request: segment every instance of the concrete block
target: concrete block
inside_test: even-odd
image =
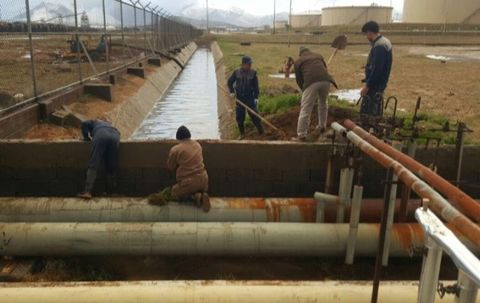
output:
[[[109,102],[113,102],[114,97],[113,96],[112,84],[102,83],[86,83],[88,84],[84,84],[84,93],[93,95],[101,99]]]
[[[128,68],[127,69],[127,73],[131,75],[137,76],[141,78],[145,78],[145,69],[142,67],[130,67]]]
[[[161,182],[149,181],[145,181],[143,182],[139,182],[135,184],[135,192],[134,196],[146,196],[156,192],[158,192],[168,186],[171,186],[175,183],[171,182]]]
[[[109,76],[109,83],[113,85],[115,85],[117,81],[117,75],[111,74]]]
[[[142,168],[120,168],[118,172],[119,179],[120,178],[121,178],[129,180],[142,180],[143,178]]]
[[[50,180],[49,186],[51,193],[55,195],[55,196],[66,197],[72,197],[81,192],[84,188],[84,182],[83,178],[80,180],[71,180],[59,179],[51,181]]]
[[[160,57],[155,57],[157,58],[152,58],[148,59],[148,64],[157,66],[161,66],[161,61]]]
[[[52,100],[45,100],[38,102],[39,106],[39,112],[40,120],[42,120],[44,121],[48,119],[54,111],[53,108],[52,104]]]

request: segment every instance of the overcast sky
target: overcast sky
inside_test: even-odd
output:
[[[364,0],[293,0],[293,12],[302,12],[319,10],[323,7],[338,5],[346,6],[353,5],[369,5],[374,2],[380,5],[388,5],[392,4],[396,10],[401,11],[403,7],[403,0],[378,0],[374,1],[370,0],[362,1]],[[273,6],[274,0],[209,0],[209,6],[213,8],[230,9],[236,7],[256,15],[265,15],[273,13]],[[153,2],[167,8],[173,13],[177,13],[184,7],[188,5],[194,5],[198,7],[205,7],[206,0],[178,0],[174,1],[168,0],[153,0]],[[285,12],[289,10],[289,6],[290,0],[276,0],[277,4],[277,12]]]

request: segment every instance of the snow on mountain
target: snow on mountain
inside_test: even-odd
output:
[[[235,26],[244,27],[258,27],[266,25],[271,25],[273,21],[273,15],[261,16],[257,16],[249,13],[239,8],[233,7],[228,10],[213,8],[209,8],[209,16],[210,22],[215,22],[227,24],[231,24]],[[179,11],[180,16],[185,18],[197,20],[205,22],[206,16],[205,8],[197,7],[190,5]],[[277,20],[288,20],[288,13],[279,13],[275,16]]]

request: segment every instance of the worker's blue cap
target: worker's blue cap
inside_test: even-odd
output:
[[[252,64],[253,62],[252,58],[248,56],[243,56],[242,59],[242,64]]]

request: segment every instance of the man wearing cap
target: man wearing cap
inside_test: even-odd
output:
[[[258,112],[257,106],[259,95],[259,83],[256,71],[252,69],[252,58],[245,55],[242,59],[242,67],[234,71],[228,81],[228,85],[231,96],[236,98],[246,104],[251,109],[256,112]],[[237,103],[236,108],[236,119],[240,134],[240,139],[243,139],[245,135],[245,129],[244,125],[246,116],[246,108]],[[259,134],[263,134],[264,130],[261,122],[259,118],[249,112],[249,115]]]
[[[362,100],[360,112],[363,115],[368,116],[379,117],[383,116],[383,103],[384,99],[383,95],[388,83],[392,66],[393,60],[392,43],[380,34],[379,24],[373,20],[365,24],[362,28],[362,32],[365,33],[372,46],[369,54],[367,63],[365,67],[365,73],[364,86],[361,91]]]
[[[299,53],[299,57],[295,62],[295,71],[297,84],[302,91],[301,107],[297,127],[297,137],[293,138],[294,141],[305,141],[307,136],[311,120],[311,115],[315,104],[318,104],[318,124],[316,128],[316,132],[319,136],[326,131],[328,111],[327,97],[332,83],[336,88],[337,86],[333,78],[328,72],[326,63],[322,55],[315,53],[304,47],[300,47]]]
[[[158,194],[151,195],[149,199],[151,204],[163,205],[170,200],[177,201],[194,200],[197,206],[202,208],[207,213],[210,209],[210,205],[209,196],[207,192],[209,180],[207,172],[204,165],[202,148],[199,143],[191,139],[191,134],[187,127],[181,126],[177,131],[176,137],[179,143],[171,148],[167,162],[168,169],[175,172],[176,176],[176,183],[171,189],[167,189]]]

